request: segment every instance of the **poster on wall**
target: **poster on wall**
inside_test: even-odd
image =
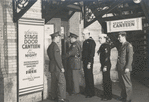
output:
[[[24,19],[20,19],[18,23],[18,71],[19,95],[21,95],[37,91],[39,91],[43,90],[43,78],[44,58],[43,45],[44,21],[42,20],[34,20]]]
[[[107,21],[107,31],[108,33],[112,32],[127,31],[142,30],[142,17],[138,17],[140,18],[125,19],[121,20]]]

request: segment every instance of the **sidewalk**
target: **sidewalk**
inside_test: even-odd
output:
[[[133,98],[132,102],[149,102],[149,88],[143,85],[139,82],[137,80],[133,79],[132,81],[133,85]],[[96,96],[95,96],[91,98],[85,98],[85,96],[81,94],[76,95],[72,96],[67,95],[67,100],[68,98],[69,102],[104,102],[106,101],[101,101],[102,87],[102,85],[95,86],[96,88]],[[105,102],[122,102],[118,100],[117,101],[117,97],[119,97],[120,93],[120,89],[118,85],[118,83],[113,83],[113,87],[112,85],[113,89],[112,91],[113,93],[113,99],[108,101]],[[44,102],[54,102],[50,100],[43,100],[45,101],[41,101]]]

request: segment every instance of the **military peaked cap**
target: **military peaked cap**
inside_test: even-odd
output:
[[[50,35],[51,37],[55,37],[60,36],[59,32],[60,31],[56,32]]]
[[[127,33],[123,31],[122,31],[117,34],[121,35],[126,35]]]
[[[72,37],[77,38],[79,36],[75,34],[70,32],[70,36],[68,37]]]

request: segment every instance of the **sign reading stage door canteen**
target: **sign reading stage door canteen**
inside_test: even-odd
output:
[[[108,33],[113,32],[125,31],[129,31],[142,30],[142,18],[141,17],[139,18],[125,19],[121,20],[107,21],[107,31]]]
[[[43,48],[43,41],[44,21],[42,20],[36,20],[24,19],[20,19],[18,23],[18,66],[19,64],[18,69],[19,91],[19,95],[21,95],[37,91],[39,91],[43,90],[43,60],[44,62],[43,55],[44,55]]]

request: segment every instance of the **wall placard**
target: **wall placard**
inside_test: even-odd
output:
[[[107,31],[108,33],[112,32],[127,31],[131,31],[142,30],[142,17],[138,18],[126,19],[121,20],[107,21]]]
[[[44,59],[44,51],[43,47],[44,43],[43,44],[44,26],[44,21],[41,19],[37,20],[25,19],[20,19],[18,23],[18,71],[19,95],[21,95],[37,91],[42,91],[43,89],[43,77]]]

